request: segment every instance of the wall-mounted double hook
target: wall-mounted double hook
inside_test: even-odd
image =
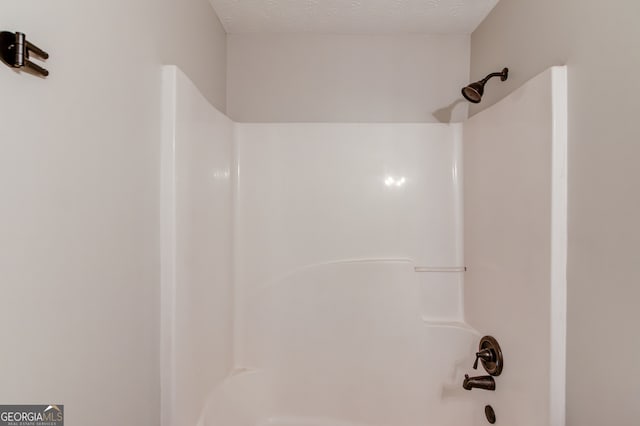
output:
[[[37,75],[45,77],[49,75],[49,71],[30,61],[30,53],[45,60],[49,58],[49,54],[32,43],[26,40],[26,34],[19,32],[14,33],[12,32],[4,31],[0,33],[0,58],[4,63],[13,68],[24,69]]]

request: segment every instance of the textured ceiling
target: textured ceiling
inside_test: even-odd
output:
[[[228,33],[331,33],[364,34],[421,33],[446,34],[470,34],[494,7],[498,0],[210,0]]]

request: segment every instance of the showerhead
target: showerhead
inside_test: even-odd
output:
[[[473,103],[480,103],[484,90],[484,83],[480,82],[476,82],[470,84],[462,89],[462,93],[465,98],[469,101]]]
[[[472,83],[468,85],[462,89],[462,95],[470,102],[474,103],[478,103],[481,101],[484,91],[484,86],[491,78],[496,77],[500,77],[501,81],[507,80],[508,76],[508,68],[504,68],[502,72],[498,72],[492,73],[488,75],[483,79],[479,81]]]

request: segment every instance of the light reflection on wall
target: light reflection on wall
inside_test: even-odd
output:
[[[405,184],[407,180],[404,176],[396,178],[397,177],[387,176],[384,181],[385,185],[388,187],[401,187]]]
[[[214,180],[225,180],[229,179],[230,175],[230,170],[228,169],[217,169],[213,171],[213,176]]]

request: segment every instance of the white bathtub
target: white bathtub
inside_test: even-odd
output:
[[[473,355],[479,339],[478,334],[462,324],[454,325],[425,321],[423,317],[423,290],[410,262],[376,262],[340,262],[303,268],[261,288],[248,299],[245,365],[253,368],[235,371],[211,393],[198,426],[452,426],[471,425],[482,410],[477,399],[482,393],[462,390],[461,383],[465,373],[472,374]]]
[[[451,352],[457,348],[461,355],[476,344],[477,336],[470,331],[458,328],[425,326],[425,334],[431,341],[417,359],[423,359],[422,366],[412,365],[410,361],[400,363],[393,369],[371,370],[364,364],[350,375],[338,370],[334,376],[321,367],[316,371],[285,371],[245,370],[236,372],[221,383],[211,394],[197,426],[445,426],[482,425],[480,397],[487,394],[462,390],[461,384],[463,373],[469,373],[472,360],[469,356],[450,357]],[[446,349],[441,349],[438,340],[447,340]]]
[[[273,417],[275,418],[270,418],[265,421],[259,423],[259,426],[367,426],[365,425],[332,419],[313,418],[295,417]]]

